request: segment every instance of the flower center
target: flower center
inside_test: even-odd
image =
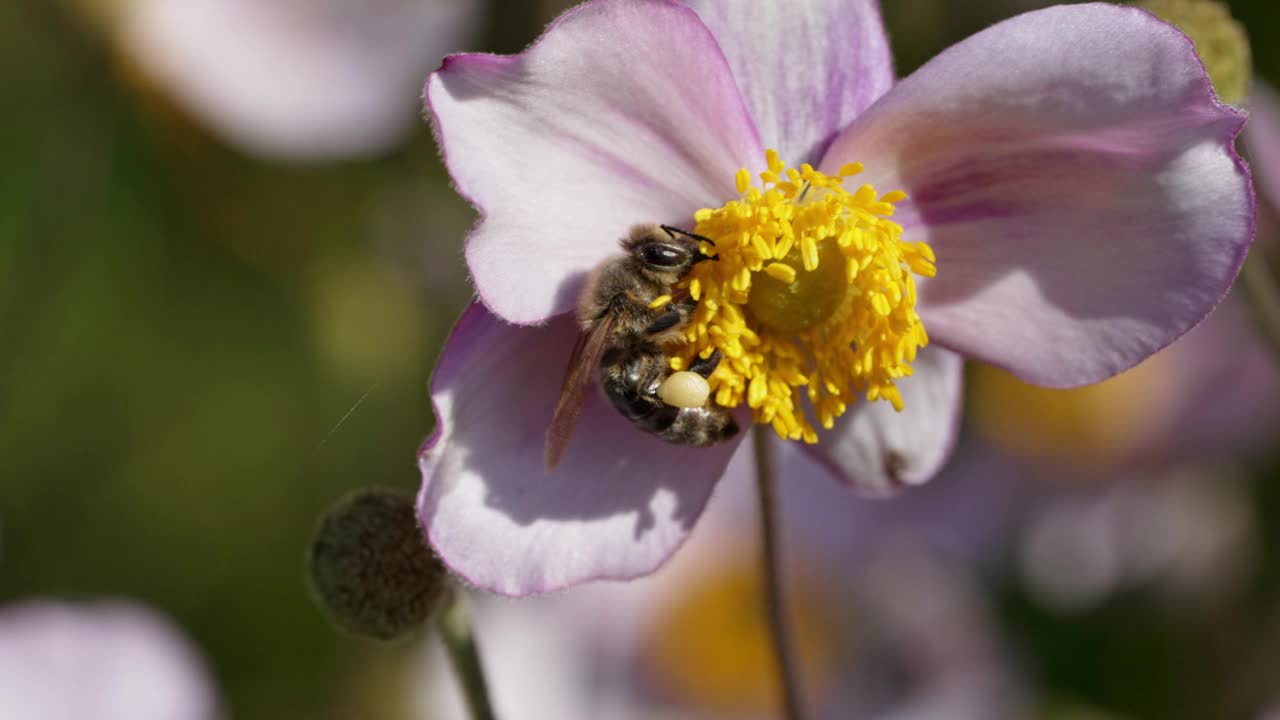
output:
[[[798,333],[822,324],[837,310],[845,297],[847,287],[844,264],[838,244],[827,239],[817,243],[819,266],[811,272],[804,269],[800,250],[794,247],[782,258],[768,266],[764,274],[753,278],[747,304],[750,314],[764,326],[781,333]]]
[[[667,348],[673,370],[686,369],[695,356],[708,357],[718,349],[724,357],[709,380],[716,403],[730,408],[746,402],[759,423],[771,424],[781,437],[815,443],[818,433],[800,402],[805,396],[818,423],[829,430],[861,393],[869,400],[884,399],[901,411],[903,402],[894,382],[912,373],[911,363],[928,338],[917,312],[914,274],[933,277],[935,256],[926,243],[902,241],[902,227],[888,219],[905,194],[898,190],[880,195],[868,184],[849,193],[842,183],[863,169],[854,162],[830,177],[805,164],[799,170],[787,167],[771,149],[758,188],[745,168],[735,177],[741,197],[718,208],[697,211],[695,232],[713,239],[716,262],[698,263],[681,284],[698,303],[682,341]]]

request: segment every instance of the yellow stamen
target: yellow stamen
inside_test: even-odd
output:
[[[775,279],[787,284],[794,283],[797,275],[795,270],[792,266],[781,263],[772,263],[765,268],[766,273]]]
[[[657,297],[649,303],[648,308],[651,309],[657,309],[663,307],[671,302],[672,296],[668,294],[664,294]],[[695,295],[695,300],[697,299]]]
[[[699,263],[681,284],[698,302],[682,340],[667,348],[673,369],[688,368],[693,359],[720,350],[724,357],[709,380],[715,402],[732,408],[747,403],[757,422],[770,424],[781,437],[815,443],[818,436],[813,421],[828,429],[863,394],[868,401],[885,400],[901,411],[903,403],[895,381],[910,375],[917,350],[929,341],[915,307],[917,291],[913,274],[931,278],[935,273],[935,255],[926,243],[902,241],[902,227],[889,219],[906,194],[898,190],[881,195],[868,184],[851,193],[842,186],[845,179],[862,171],[861,163],[848,163],[833,177],[804,164],[799,170],[787,167],[771,149],[758,187],[753,187],[745,168],[734,177],[741,196],[719,208],[697,211],[695,232],[713,239],[718,262]]]

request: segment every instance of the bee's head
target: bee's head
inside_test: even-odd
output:
[[[651,224],[634,226],[622,244],[624,249],[633,259],[641,270],[652,279],[663,284],[673,284],[683,277],[696,263],[712,258],[701,253],[700,242],[714,243],[710,239],[669,226]]]

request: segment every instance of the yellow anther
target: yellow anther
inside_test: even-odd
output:
[[[789,284],[793,283],[796,278],[796,270],[790,266],[780,263],[770,263],[764,270],[770,276],[782,282]]]
[[[784,257],[791,252],[794,241],[794,236],[788,233],[776,239],[774,251],[774,257]]]
[[[752,235],[752,245],[759,255],[761,260],[768,260],[773,259],[773,250],[771,245],[765,241],[763,237],[759,235]]]
[[[801,242],[801,248],[804,270],[811,272],[817,269],[819,260],[818,258],[817,241],[811,236],[805,236]]]
[[[668,294],[664,294],[657,297],[648,304],[649,309],[656,309],[664,307],[672,301],[672,296]]]
[[[768,149],[766,152],[766,160],[769,172],[776,175],[784,170],[786,166],[781,160],[778,152],[774,149]]]
[[[726,407],[750,406],[756,422],[771,425],[780,437],[816,443],[818,426],[829,428],[861,395],[869,401],[882,400],[901,410],[903,401],[894,383],[912,373],[910,364],[929,339],[917,313],[915,275],[933,277],[935,257],[927,243],[903,241],[901,227],[888,218],[907,194],[894,190],[881,195],[870,184],[846,191],[842,180],[863,171],[859,163],[848,163],[831,177],[807,165],[789,169],[771,149],[755,186],[744,169],[734,177],[741,197],[718,208],[704,208],[695,213],[696,232],[713,239],[718,262],[697,264],[681,285],[699,302],[684,329],[684,342],[667,346],[672,369],[687,369],[695,356],[707,357],[717,349],[725,356],[709,380],[714,401]],[[813,421],[802,408],[801,398],[809,399]]]

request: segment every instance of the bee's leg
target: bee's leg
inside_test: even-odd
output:
[[[672,329],[683,323],[687,318],[687,313],[682,311],[680,307],[673,303],[669,303],[661,314],[650,324],[646,330],[646,334],[650,336],[657,335]]]
[[[659,316],[646,330],[647,334],[654,335],[671,329],[688,321],[697,306],[697,301],[688,295],[684,295],[666,305]]]
[[[666,367],[663,354],[655,348],[642,348],[637,353],[636,348],[629,348],[615,365],[607,354],[602,366],[602,377],[605,393],[614,405],[624,416],[650,430],[669,425],[674,419],[679,409],[665,405],[657,395],[657,389],[665,375]]]
[[[714,371],[722,359],[722,353],[717,348],[709,357],[705,358],[698,357],[689,365],[689,371],[693,372],[707,379]]]

